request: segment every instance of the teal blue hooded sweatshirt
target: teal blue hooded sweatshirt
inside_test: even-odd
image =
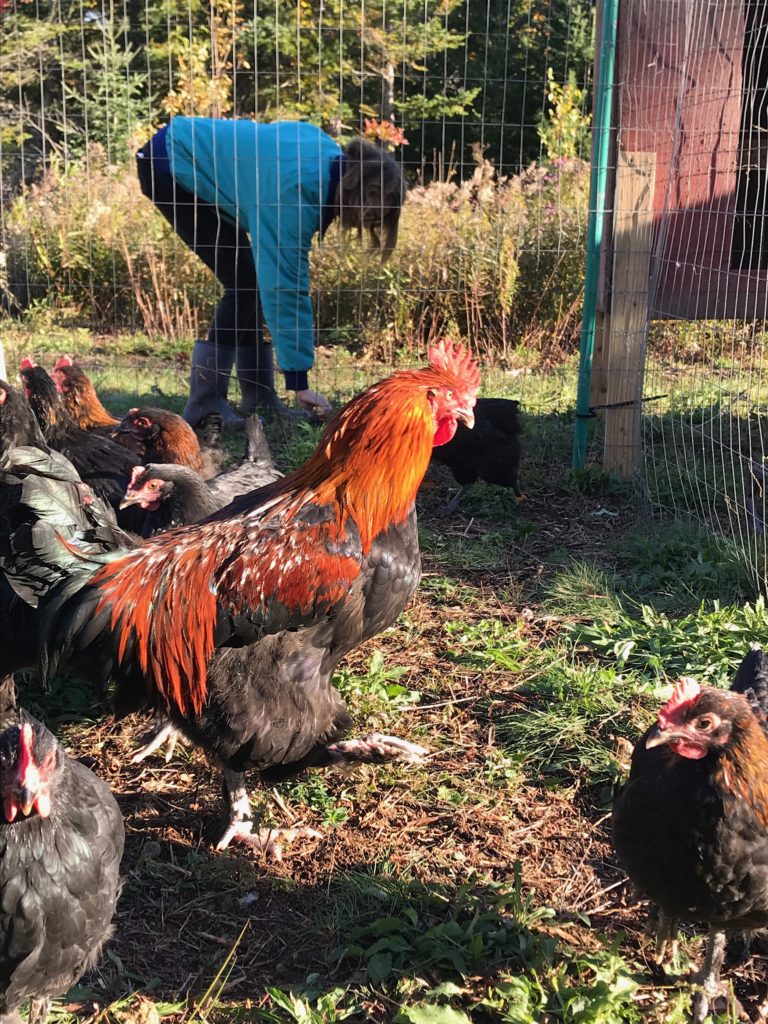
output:
[[[177,117],[173,118],[167,127],[166,144],[171,174],[180,185],[200,199],[217,207],[222,214],[249,233],[264,317],[276,349],[278,362],[282,371],[307,371],[314,362],[314,318],[310,296],[309,255],[313,237],[321,228],[324,207],[328,201],[334,161],[341,155],[341,148],[327,134],[311,124],[296,121],[262,124],[254,121]]]

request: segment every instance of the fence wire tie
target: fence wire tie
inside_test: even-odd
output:
[[[575,418],[587,419],[596,417],[596,410],[607,410],[625,408],[648,402],[657,401],[662,399],[668,397],[668,393],[663,395],[650,396],[613,403],[600,404],[589,407],[588,413],[575,413]]]

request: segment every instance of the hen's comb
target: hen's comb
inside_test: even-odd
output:
[[[133,468],[129,485],[129,489],[135,489],[141,476],[146,473],[146,468],[140,465]]]
[[[31,769],[35,768],[34,753],[34,736],[32,728],[29,722],[24,722],[20,728],[18,763],[17,768],[19,781],[23,785]]]
[[[431,367],[448,373],[460,383],[463,389],[476,393],[480,386],[480,373],[476,362],[469,352],[461,343],[454,341],[447,336],[428,349],[428,362]]]
[[[670,697],[658,715],[658,723],[663,729],[673,719],[677,716],[682,709],[696,701],[702,692],[697,681],[691,677],[680,677],[677,682]]]
[[[3,406],[7,398],[7,391],[2,387],[0,387],[0,407]]]
[[[33,368],[35,368],[37,364],[35,363],[34,359],[26,355],[20,362],[20,370],[27,370]]]
[[[56,363],[54,369],[59,369],[72,366],[74,365],[74,361],[72,357],[65,354],[60,357]]]

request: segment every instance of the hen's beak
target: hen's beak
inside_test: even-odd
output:
[[[126,493],[119,505],[119,510],[122,510],[141,501],[141,496],[140,492],[126,492]]]
[[[645,743],[646,749],[650,749],[667,744],[675,739],[679,738],[679,735],[672,730],[662,730],[657,724],[648,736]]]
[[[37,793],[25,787],[19,787],[16,794],[16,801],[25,818],[29,816],[34,807]]]
[[[466,425],[468,429],[472,429],[475,424],[475,417],[473,408],[467,405],[456,410],[456,417]]]

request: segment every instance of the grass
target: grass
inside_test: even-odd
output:
[[[110,782],[127,817],[126,885],[107,956],[54,1011],[59,1024],[88,1018],[113,1024],[366,1021],[423,1024],[683,1024],[690,994],[655,965],[643,939],[644,905],[629,888],[611,850],[609,815],[613,789],[626,770],[632,743],[650,721],[676,675],[687,671],[724,686],[750,642],[768,642],[768,615],[737,552],[690,524],[653,518],[631,491],[592,469],[574,478],[569,471],[570,421],[551,409],[563,378],[528,366],[517,378],[489,372],[485,387],[524,397],[527,440],[522,477],[530,500],[519,507],[508,494],[480,486],[448,517],[444,503],[456,486],[442,470],[433,471],[418,500],[424,575],[417,595],[396,625],[346,658],[335,679],[353,714],[356,731],[387,730],[429,747],[427,765],[319,773],[279,787],[269,820],[321,829],[322,838],[297,841],[280,864],[235,849],[218,856],[211,847],[223,820],[217,775],[195,750],[133,767],[127,761],[138,723],[113,724],[96,696],[71,679],[58,679],[47,694],[26,678],[25,700]],[[177,353],[142,356],[140,338],[121,343],[130,369],[118,369],[80,338],[31,339],[34,352],[76,350],[92,356],[106,404],[121,412],[143,394],[178,408],[183,400],[185,369]],[[745,965],[726,969],[742,1004],[754,1016],[763,997],[765,962],[760,953]],[[272,424],[269,433],[282,469],[301,464],[316,442],[316,430],[285,432]],[[333,377],[338,399],[381,371],[338,363]],[[677,970],[701,957],[700,937],[686,931]]]

